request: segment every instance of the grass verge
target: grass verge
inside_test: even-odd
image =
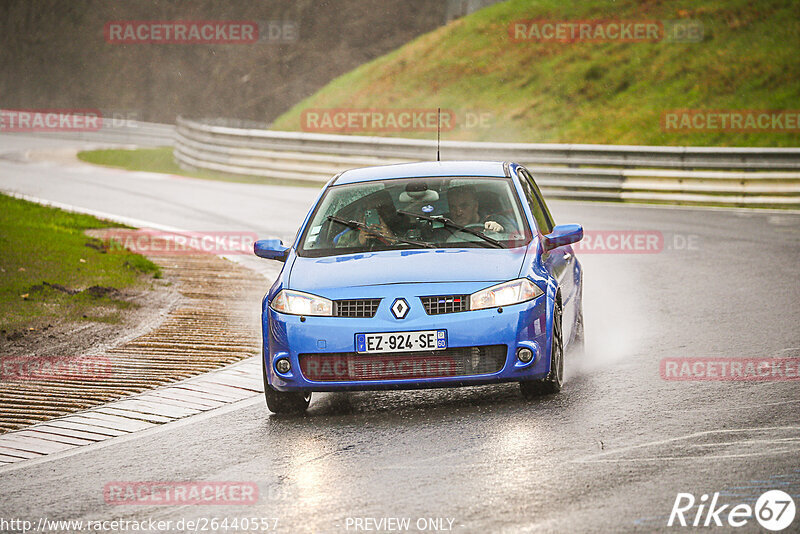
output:
[[[149,279],[161,277],[160,268],[145,257],[124,250],[108,253],[103,242],[85,235],[84,230],[122,226],[85,215],[72,213],[0,194],[0,312],[0,328],[4,336],[14,336],[15,331],[37,329],[40,325],[56,321],[78,321],[119,322],[121,311],[133,305],[122,297],[121,290],[140,287]]]

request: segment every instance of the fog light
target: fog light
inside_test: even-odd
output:
[[[529,363],[533,358],[533,353],[530,349],[526,348],[520,348],[517,352],[517,358],[523,363]]]
[[[284,358],[277,361],[275,365],[278,372],[283,374],[288,373],[291,369],[291,364],[289,360]]]

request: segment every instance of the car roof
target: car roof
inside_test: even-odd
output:
[[[430,161],[426,162],[408,163],[360,168],[345,171],[336,178],[333,185],[338,185],[377,180],[447,176],[470,176],[493,177],[507,177],[506,168],[504,162],[476,161]]]

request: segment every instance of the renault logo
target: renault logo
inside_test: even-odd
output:
[[[399,298],[395,300],[390,308],[394,316],[398,319],[403,319],[407,314],[410,308],[406,300],[402,298]]]

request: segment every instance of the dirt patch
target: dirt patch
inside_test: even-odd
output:
[[[33,357],[89,354],[122,343],[133,335],[138,335],[157,326],[180,301],[182,297],[176,287],[177,277],[171,275],[159,280],[152,280],[150,286],[136,290],[122,290],[93,286],[82,291],[46,282],[32,286],[29,291],[34,293],[50,289],[72,295],[83,292],[96,298],[109,297],[131,304],[120,316],[121,320],[117,323],[58,321],[35,322],[28,330],[0,331],[0,353],[5,357],[29,356]],[[117,308],[99,306],[96,311],[97,315],[119,312]]]

